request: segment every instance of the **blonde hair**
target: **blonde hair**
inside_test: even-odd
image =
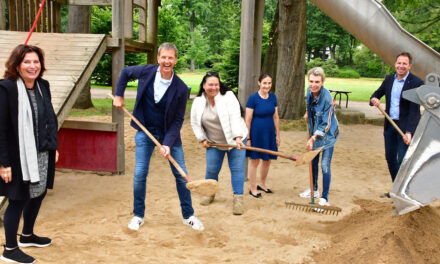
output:
[[[322,81],[323,83],[325,79],[325,74],[324,70],[320,67],[315,67],[311,69],[308,72],[308,78],[311,76],[309,75],[320,76]]]

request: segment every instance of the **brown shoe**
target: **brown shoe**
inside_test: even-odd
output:
[[[244,213],[243,196],[244,195],[234,195],[233,200],[233,214],[236,215],[242,215]]]
[[[202,199],[200,203],[200,205],[206,206],[210,204],[214,201],[215,195],[211,195],[213,196],[206,196],[202,197]]]

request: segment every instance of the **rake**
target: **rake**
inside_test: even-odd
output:
[[[303,203],[297,203],[293,201],[287,200],[285,202],[287,208],[293,209],[306,212],[315,212],[323,214],[329,214],[338,215],[338,213],[342,211],[342,209],[338,207],[332,206],[322,206],[318,204],[315,203],[314,191],[313,180],[313,175],[312,164],[311,160],[308,161],[309,165],[310,190],[311,201],[307,204]],[[306,120],[307,128],[307,135],[309,135],[309,130],[308,123]],[[317,149],[319,150],[317,154],[323,149],[321,148]]]

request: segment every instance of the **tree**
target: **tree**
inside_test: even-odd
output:
[[[440,53],[440,0],[384,0],[383,4],[388,7],[395,17],[401,23],[404,28],[421,40]]]
[[[279,7],[278,44],[278,52],[276,82],[276,95],[278,99],[278,107],[280,118],[289,119],[298,119],[304,114],[304,73],[305,61],[306,39],[306,0],[279,0]]]
[[[276,85],[276,75],[277,71],[278,49],[278,36],[279,14],[279,9],[278,4],[274,14],[273,22],[268,36],[266,52],[264,58],[262,68],[262,73],[267,73],[273,77],[272,82],[272,90],[275,91]]]
[[[208,52],[209,48],[208,42],[206,38],[204,36],[202,30],[200,26],[199,26],[195,28],[193,32],[191,32],[191,37],[192,41],[188,50],[187,51],[186,56],[192,60],[193,62],[194,67],[203,64],[206,60],[206,56]]]
[[[90,33],[91,14],[91,10],[89,6],[79,6],[69,5],[69,12],[68,27],[67,31],[70,33]],[[74,106],[75,108],[86,109],[94,106],[91,99],[90,86],[90,79],[85,84]]]

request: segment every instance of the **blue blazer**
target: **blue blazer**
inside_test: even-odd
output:
[[[175,146],[182,146],[180,131],[184,120],[184,116],[186,108],[188,89],[184,82],[175,74],[167,93],[167,101],[165,110],[164,127],[164,138],[162,144],[170,147]],[[131,66],[123,69],[119,78],[115,95],[123,97],[127,82],[131,79],[138,79],[138,84],[136,100],[133,112],[133,115],[145,126],[144,118],[143,101],[141,98],[146,95],[147,88],[154,83],[156,73],[159,66],[157,65],[142,65],[140,66]],[[135,122],[131,120],[131,126],[138,130],[141,130]]]
[[[405,99],[400,96],[399,115],[399,122],[398,127],[405,133],[410,133],[414,134],[417,126],[420,119],[420,106],[417,104],[412,102]],[[381,85],[373,94],[370,99],[374,97],[380,99],[384,94],[386,98],[386,108],[385,110],[388,115],[390,110],[391,94],[395,74],[390,75],[386,75],[385,79]],[[402,93],[407,90],[413,89],[418,87],[424,84],[422,80],[413,74],[409,73],[402,89]],[[384,127],[385,131],[390,124],[389,121],[385,118]],[[369,105],[372,105],[371,101]]]

